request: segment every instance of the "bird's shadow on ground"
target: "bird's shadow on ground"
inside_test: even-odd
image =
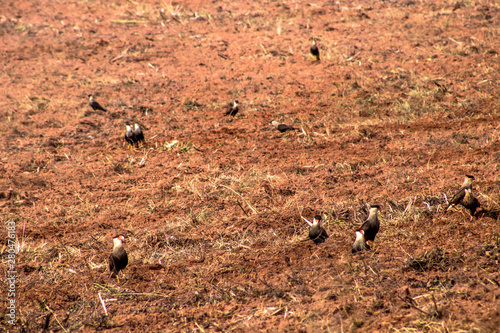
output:
[[[475,214],[476,217],[479,218],[484,217],[488,217],[493,219],[498,220],[498,219],[500,215],[500,209],[495,209],[489,210],[483,209]]]

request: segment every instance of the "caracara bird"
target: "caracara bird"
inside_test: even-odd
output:
[[[352,253],[354,253],[365,250],[369,250],[371,248],[370,247],[366,242],[366,240],[364,236],[364,230],[357,230],[356,233],[356,239],[353,245],[352,246]]]
[[[126,252],[123,246],[123,242],[126,238],[122,235],[118,235],[113,238],[113,249],[111,254],[109,257],[109,269],[111,273],[111,277],[114,278],[116,277],[119,283],[118,273],[126,267],[128,263],[128,257]]]
[[[378,232],[380,227],[380,223],[378,217],[378,212],[380,209],[380,205],[372,205],[370,208],[368,217],[367,219],[360,228],[356,230],[356,239],[352,247],[352,252],[355,253],[362,250],[370,248],[366,242],[369,241],[374,242],[375,237]]]
[[[471,189],[470,188],[466,188],[465,190],[465,194],[461,204],[470,212],[471,218],[472,219],[478,207],[479,208],[480,207],[480,203],[478,199],[471,193]]]
[[[239,109],[238,104],[238,100],[235,100],[233,104],[225,113],[225,115],[230,115],[234,117],[238,113]]]
[[[474,179],[475,181],[475,177],[471,175],[466,175],[463,183],[461,187],[456,193],[451,200],[450,200],[447,208],[446,211],[450,210],[452,207],[458,204],[462,204],[462,200],[464,199],[465,195],[466,189],[472,189],[472,183]]]
[[[299,130],[291,126],[284,124],[278,123],[277,121],[273,121],[269,124],[275,127],[276,129],[282,133],[287,131],[292,130],[299,131]]]
[[[95,111],[97,110],[108,111],[102,107],[99,103],[95,101],[92,95],[90,95],[92,94],[88,95],[89,99],[89,104],[93,109]]]
[[[135,136],[137,145],[138,145],[139,142],[144,142],[144,136],[142,131],[139,125],[140,124],[135,123],[133,132]]]
[[[320,59],[319,50],[316,44],[316,42],[317,41],[313,40],[313,44],[310,48],[310,53],[319,61]]]
[[[310,226],[309,233],[309,237],[315,244],[319,244],[325,242],[326,238],[328,238],[329,237],[327,233],[323,227],[321,225],[321,221],[322,219],[320,215],[315,215],[312,223],[306,219],[304,217],[304,219]]]
[[[126,125],[126,130],[124,136],[126,142],[132,146],[135,144],[136,144],[137,140],[133,130],[132,131],[131,125]]]

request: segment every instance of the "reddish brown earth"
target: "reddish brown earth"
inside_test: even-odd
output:
[[[80,331],[139,332],[191,331],[384,332],[496,332],[500,324],[499,224],[500,114],[500,5],[494,1],[354,1],[350,2],[238,1],[135,2],[131,1],[41,1],[4,1],[0,5],[1,78],[0,118],[2,123],[0,203],[3,226],[14,220],[18,242],[16,299],[17,309],[16,327],[9,324],[6,316],[7,292],[2,292],[2,328],[9,332],[76,332]],[[354,232],[366,216],[368,204],[382,204],[381,227],[373,251],[351,255]],[[462,208],[444,213],[446,201],[460,185],[465,173],[477,176],[473,191],[483,206],[472,220]],[[124,233],[130,262],[119,282],[108,277],[107,262],[114,235]],[[307,227],[301,216],[309,219],[322,213],[330,239],[317,246],[307,239]],[[142,123],[147,143],[129,150],[123,139],[124,125],[130,122]],[[280,133],[268,125],[273,119],[296,127],[300,132]],[[229,101],[240,100],[240,112],[233,120],[223,116]],[[109,112],[94,112],[86,103],[91,92]],[[316,62],[308,52],[313,36],[318,42],[322,59]],[[107,317],[98,296],[106,303]],[[2,247],[4,265],[8,250]]]

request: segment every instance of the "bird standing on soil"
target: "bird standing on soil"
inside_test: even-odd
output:
[[[474,179],[475,181],[475,177],[471,175],[466,175],[463,183],[461,187],[455,194],[451,200],[450,200],[447,208],[446,211],[450,210],[453,207],[458,204],[462,204],[463,206],[462,202],[465,196],[466,189],[472,189],[472,183]]]
[[[126,125],[126,130],[124,136],[126,142],[132,146],[136,145],[134,146],[138,147],[139,146],[139,142],[144,142],[144,136],[139,124],[135,123],[133,128],[132,129],[132,125]]]
[[[93,109],[95,111],[97,110],[108,111],[102,107],[99,103],[95,101],[92,95],[90,95],[92,94],[88,95],[89,99],[89,104]]]
[[[282,124],[276,121],[273,121],[269,124],[275,127],[276,129],[282,133],[290,130],[299,131],[299,130],[291,126],[284,124]]]
[[[370,247],[366,242],[364,235],[364,230],[357,230],[356,233],[356,239],[352,247],[352,253],[355,253],[359,251],[365,250],[369,250],[371,248]]]
[[[319,244],[325,242],[326,238],[328,238],[329,237],[326,231],[321,225],[321,221],[322,219],[320,215],[315,215],[312,223],[306,219],[304,217],[304,219],[310,226],[309,233],[309,237],[315,244]]]
[[[480,207],[480,203],[478,199],[473,195],[470,188],[466,188],[465,191],[465,195],[462,201],[462,205],[468,210],[471,216],[471,220],[474,215],[478,207],[479,208]]]
[[[137,147],[139,143],[140,142],[144,142],[144,136],[140,126],[138,125],[140,124],[135,123],[133,132],[135,136]]]
[[[313,38],[313,44],[310,48],[310,52],[316,59],[318,62],[320,59],[319,50],[316,44],[316,42]]]
[[[122,235],[118,235],[113,238],[113,247],[111,255],[109,257],[109,269],[111,273],[111,277],[114,278],[116,277],[119,283],[118,273],[122,270],[127,266],[128,262],[128,256],[123,246],[124,239],[126,238]]]
[[[233,104],[225,113],[225,115],[230,115],[234,117],[238,112],[239,111],[238,100],[235,100]]]
[[[132,129],[131,125],[126,125],[126,130],[124,136],[125,139],[128,144],[132,146],[135,144],[136,144],[137,140],[133,130]]]
[[[369,241],[374,242],[375,237],[378,232],[380,227],[380,223],[378,217],[378,211],[382,208],[378,205],[372,205],[370,208],[368,217],[367,219],[360,228],[356,230],[356,239],[352,247],[352,252],[354,253],[360,251],[364,249],[371,249],[366,242]]]

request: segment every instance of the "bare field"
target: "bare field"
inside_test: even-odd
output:
[[[213,332],[358,332],[497,332],[500,325],[500,178],[500,93],[500,3],[493,1],[354,1],[350,2],[254,1],[52,1],[8,1],[0,4],[0,120],[5,131],[0,142],[0,204],[2,225],[15,221],[17,242],[16,326],[11,326],[2,309],[0,330],[11,332]],[[371,203],[381,205],[381,227],[373,250],[353,255],[350,247]],[[482,205],[473,219],[461,207],[445,213],[446,202],[461,185],[465,173],[476,176],[473,191]],[[124,233],[130,262],[119,282],[109,277],[107,262],[115,235]],[[318,246],[308,239],[308,227],[301,217],[310,218],[321,213],[330,237]],[[127,123],[141,123],[147,142],[138,148],[128,148],[122,136]],[[268,124],[274,119],[299,129],[281,134]],[[234,118],[223,116],[232,100],[240,101],[240,111]],[[316,62],[308,52],[313,38],[317,40],[322,60]],[[109,111],[93,111],[88,104],[89,93]],[[2,247],[2,260],[6,268],[7,246]],[[0,295],[6,308],[7,292]],[[98,296],[106,303],[107,316]]]

